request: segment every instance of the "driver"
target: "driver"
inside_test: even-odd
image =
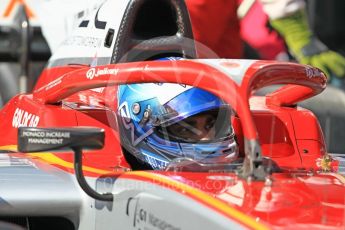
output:
[[[122,147],[126,160],[134,170],[158,169],[163,170],[173,160],[179,158],[186,158],[203,163],[223,163],[232,161],[237,158],[238,152],[233,129],[231,125],[231,110],[230,106],[211,93],[201,89],[185,85],[166,83],[161,84],[147,83],[139,84],[123,85],[119,86],[118,103],[118,121]]]

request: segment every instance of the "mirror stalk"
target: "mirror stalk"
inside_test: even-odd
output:
[[[112,202],[113,200],[113,194],[109,193],[105,193],[103,194],[99,193],[91,187],[89,185],[85,179],[85,177],[83,173],[82,164],[82,149],[80,148],[71,148],[74,152],[74,167],[76,178],[80,186],[86,194],[87,194],[91,197],[97,200],[105,201],[109,201]]]

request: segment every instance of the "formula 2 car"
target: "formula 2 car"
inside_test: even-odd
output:
[[[245,228],[264,229],[290,228],[303,229],[313,227],[317,228],[340,229],[344,228],[344,177],[333,172],[324,159],[326,155],[325,146],[317,121],[311,112],[292,106],[297,102],[320,92],[325,87],[326,77],[316,69],[296,64],[255,61],[225,60],[181,60],[179,61],[139,62],[92,67],[81,67],[71,73],[68,69],[55,80],[30,94],[16,96],[1,112],[1,149],[8,154],[2,155],[1,176],[5,182],[1,187],[1,216],[11,217],[38,224],[46,221],[66,229],[108,229],[116,227],[123,229],[158,229],[163,227],[173,229],[214,229]],[[129,84],[141,82],[170,82],[191,85],[199,75],[198,86],[222,98],[234,108],[237,114],[234,122],[243,160],[232,164],[203,165],[196,162],[174,162],[164,171],[131,171],[122,153],[118,136],[114,123],[116,111],[104,101],[99,101],[100,106],[85,106],[85,101],[71,101],[73,97],[90,89],[105,87],[103,93],[115,92],[111,88],[117,84]],[[88,129],[96,135],[83,135],[83,130],[66,129],[66,127],[89,126],[101,128],[105,137],[103,150],[80,154],[81,148],[100,146],[99,131]],[[67,152],[22,154],[17,153],[17,128],[21,126],[29,126],[20,128],[20,148],[24,151],[46,151],[60,147],[72,147],[76,152],[75,172],[73,168],[73,154]],[[252,91],[269,84],[293,83],[265,97],[251,97]],[[75,173],[79,182],[90,197],[76,185]],[[318,160],[324,160],[321,168]],[[36,128],[32,127],[48,127],[52,129]]]
[[[129,1],[129,5],[115,1],[106,1],[95,13],[92,20],[82,20],[78,32],[70,37],[51,59],[32,93],[19,95],[10,100],[0,112],[0,220],[18,224],[27,229],[255,229],[345,229],[345,177],[339,173],[342,166],[328,155],[323,135],[317,120],[311,112],[295,105],[299,102],[321,93],[326,88],[326,76],[317,69],[299,64],[250,60],[235,60],[215,59],[211,60],[191,59],[156,61],[146,61],[151,58],[173,55],[185,57],[194,57],[194,51],[188,39],[180,38],[180,32],[191,38],[180,1],[160,1],[160,7],[179,16],[174,30],[161,30],[164,39],[145,34],[138,35],[146,25],[136,23],[136,18],[119,21],[97,17],[104,11],[111,12],[114,8],[128,12],[137,12],[142,7],[152,14],[152,0],[140,1]],[[175,83],[182,87],[193,86],[203,90],[226,102],[234,111],[224,121],[231,120],[238,146],[238,154],[235,160],[205,162],[187,157],[180,157],[172,160],[160,170],[134,170],[124,153],[119,118],[118,85],[130,85],[138,83]],[[274,92],[263,96],[253,96],[254,92],[264,87],[278,84],[286,84]],[[136,113],[145,114],[132,104],[126,108]],[[133,132],[133,143],[139,142],[128,120],[129,133]],[[100,27],[94,35],[88,32],[93,25]],[[181,42],[188,42],[188,46],[181,46]],[[145,35],[147,40],[137,41]]]

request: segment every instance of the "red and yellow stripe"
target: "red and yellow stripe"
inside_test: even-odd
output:
[[[270,229],[265,225],[256,221],[253,217],[249,216],[230,206],[226,203],[200,190],[180,182],[173,180],[168,177],[150,172],[138,171],[133,171],[121,175],[121,178],[125,178],[147,182],[171,189],[180,193],[199,202],[231,219],[236,221],[241,224],[251,229],[261,229],[259,230]]]
[[[230,219],[235,221],[242,225],[251,229],[260,229],[258,230],[270,229],[265,225],[256,221],[253,217],[249,216],[230,206],[226,203],[218,199],[211,196],[207,193],[193,187],[177,181],[163,175],[157,174],[153,172],[137,171],[132,171],[121,174],[121,179],[128,179],[146,182],[158,185],[159,186],[173,190],[177,192],[195,200],[199,202]],[[33,153],[27,155],[37,158],[47,163],[56,165],[70,169],[74,169],[73,163],[64,160],[58,157],[51,153]],[[84,166],[83,169],[88,172],[99,174],[101,175],[111,173],[111,171],[108,171],[86,166]],[[17,151],[17,145],[12,145],[10,146],[6,146],[0,147],[0,150],[4,150]]]
[[[26,154],[27,156],[37,158],[49,164],[56,165],[57,165],[64,168],[73,170],[75,165],[71,162],[66,161],[58,157],[54,154],[47,152],[41,152],[39,153],[34,153]],[[91,167],[87,166],[83,166],[83,171],[102,175],[111,173],[113,171],[104,170]],[[0,150],[13,151],[17,151],[17,145],[11,145],[7,146],[0,146]]]

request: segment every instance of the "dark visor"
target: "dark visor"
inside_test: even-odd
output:
[[[225,106],[220,108],[207,111],[202,113],[196,114],[166,127],[160,126],[156,127],[156,134],[163,138],[167,140],[185,143],[213,142],[220,140],[223,140],[232,136],[231,117],[231,109],[227,106]]]

